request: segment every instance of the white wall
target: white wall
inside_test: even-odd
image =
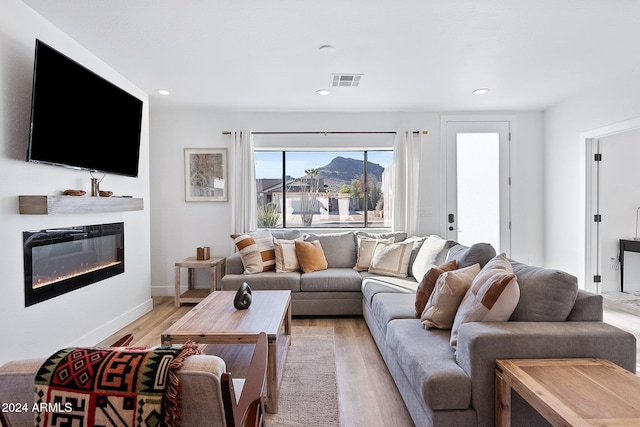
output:
[[[11,344],[12,352],[4,352],[0,357],[0,364],[10,359],[26,357],[45,357],[60,348],[70,345],[94,345],[152,308],[150,296],[150,262],[149,243],[150,237],[148,123],[147,95],[18,0],[5,0],[0,3],[0,217],[0,264],[2,273],[0,305],[0,341]],[[90,190],[90,173],[52,166],[26,163],[35,39],[39,38],[143,100],[145,104],[139,179],[109,175],[102,181],[101,188],[144,198],[145,211],[108,214],[82,214],[35,216],[18,214],[18,195],[25,194],[56,195],[69,188]],[[28,308],[24,308],[24,287],[22,241],[22,232],[28,230],[123,221],[125,225],[125,273]],[[91,147],[91,139],[88,135],[87,144],[89,150],[105,150],[109,147]]]
[[[583,137],[596,129],[612,125],[640,116],[640,68],[636,68],[610,81],[591,86],[588,91],[580,93],[545,111],[544,157],[545,171],[544,199],[545,207],[545,265],[561,269],[577,276],[581,286],[585,287],[586,252],[585,254],[586,218],[586,145]]]
[[[212,255],[227,255],[232,252],[231,229],[231,202],[184,202],[183,149],[212,147],[229,149],[229,171],[233,170],[230,137],[221,134],[223,130],[286,131],[388,131],[399,129],[428,130],[429,134],[423,137],[420,180],[420,234],[443,234],[441,217],[445,214],[441,201],[441,193],[444,189],[444,167],[441,163],[440,150],[440,113],[237,113],[190,109],[170,109],[154,104],[150,120],[151,158],[151,197],[153,201],[151,218],[152,238],[152,295],[173,295],[174,277],[174,263],[188,256],[194,256],[197,246],[211,246]],[[514,114],[512,153],[513,188],[512,205],[513,233],[512,256],[520,260],[539,264],[542,260],[543,235],[542,206],[542,114],[525,112]],[[234,190],[231,181],[230,198]],[[491,116],[483,112],[482,117]]]

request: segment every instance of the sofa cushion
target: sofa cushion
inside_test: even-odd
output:
[[[378,293],[373,297],[371,305],[371,311],[374,318],[383,332],[386,333],[387,324],[392,320],[397,319],[415,319],[411,304],[414,295],[403,293]]]
[[[412,242],[389,243],[384,243],[379,241],[376,246],[372,255],[371,264],[369,268],[369,272],[376,273],[382,275],[397,277],[407,277],[408,266],[411,254]]]
[[[427,235],[422,237],[418,236],[411,236],[404,240],[406,242],[412,242],[413,244],[409,264],[408,271],[408,275],[413,277],[413,265],[422,246],[428,237]]]
[[[437,235],[431,235],[423,242],[419,250],[411,267],[412,271],[412,274],[417,281],[421,281],[423,277],[430,268],[437,265],[443,264],[448,250],[454,242],[446,240]]]
[[[287,272],[279,273],[275,271],[268,271],[260,274],[244,275],[236,274],[223,276],[221,283],[221,290],[226,291],[237,291],[244,281],[250,286],[252,290],[290,290],[293,292],[300,292],[300,284],[301,272]]]
[[[356,239],[361,238],[367,238],[380,240],[381,239],[392,239],[396,242],[404,241],[407,237],[407,232],[396,232],[376,233],[372,233],[364,231],[356,231],[355,233]]]
[[[516,321],[566,321],[575,303],[578,292],[578,286],[576,277],[560,270],[548,269],[528,265],[510,260],[520,288],[520,300],[509,320]]]
[[[353,268],[356,263],[356,244],[354,232],[349,231],[342,233],[318,234],[309,233],[304,235],[304,241],[319,241],[324,251],[329,268]]]
[[[294,241],[296,255],[301,269],[305,273],[309,273],[315,271],[327,269],[328,265],[322,246],[319,241],[306,242],[300,241]]]
[[[442,329],[451,329],[459,306],[477,274],[481,271],[478,263],[468,267],[442,273],[437,280],[432,294],[429,299],[421,316],[421,320],[427,329],[435,328]]]
[[[459,268],[461,268],[472,265],[476,263],[480,264],[480,267],[484,267],[489,260],[496,256],[496,251],[489,243],[477,243],[469,247],[461,245],[457,245],[450,248],[447,255],[447,261],[455,259]]]
[[[420,317],[434,289],[436,282],[442,273],[456,269],[457,265],[455,260],[452,260],[440,266],[435,266],[429,269],[420,282],[416,290],[416,295],[414,303],[416,313],[416,317]]]
[[[302,234],[300,230],[296,229],[269,229],[269,230],[274,238],[288,240],[294,240],[302,238]]]
[[[279,272],[300,271],[300,266],[295,249],[295,240],[278,239],[274,238],[273,240],[276,264],[276,271]]]
[[[243,262],[245,274],[252,274],[275,269],[275,253],[271,234],[268,230],[242,234],[234,234],[230,235],[234,242]]]
[[[385,276],[379,276],[371,273],[361,272],[360,274],[362,278],[362,292],[364,300],[367,304],[371,305],[373,297],[379,293],[399,293],[410,294],[412,298],[415,298],[415,292],[418,284],[412,277],[400,278]]]
[[[460,305],[454,319],[451,336],[451,344],[454,349],[457,345],[458,329],[462,323],[481,321],[508,321],[518,302],[520,293],[518,283],[510,263],[504,253],[495,257],[485,265],[478,275],[474,279],[470,288]]]
[[[361,289],[361,277],[359,273],[350,268],[333,268],[302,274],[300,281],[300,290],[304,292],[322,292],[333,291],[356,292]]]
[[[358,237],[357,258],[356,265],[354,266],[354,270],[359,271],[367,271],[371,265],[372,256],[376,246],[378,242],[389,243],[393,243],[395,238],[381,239],[375,239],[363,237]]]
[[[470,405],[471,399],[471,379],[456,362],[454,350],[449,345],[450,334],[448,330],[424,329],[419,319],[411,319],[398,319],[390,321],[387,326],[386,341],[389,348],[395,349],[394,354],[407,379],[413,383],[414,389],[424,400],[431,410],[467,409]]]

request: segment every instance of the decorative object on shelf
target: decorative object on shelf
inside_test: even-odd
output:
[[[185,199],[187,202],[192,201],[227,201],[227,149],[203,149],[187,148],[184,150],[185,158]]]
[[[101,190],[99,192],[99,196],[102,197],[111,197],[113,195],[113,191]]]
[[[74,196],[84,196],[86,193],[87,192],[83,190],[67,189],[62,193],[63,195]]]
[[[234,306],[237,310],[241,310],[248,309],[251,304],[252,298],[252,294],[251,289],[247,283],[243,281],[243,283],[236,293],[234,300]]]
[[[99,185],[106,175],[104,173],[102,177],[98,179],[93,176],[93,172],[90,172],[91,178],[91,196],[95,197],[99,196],[100,191],[99,189]]]
[[[197,254],[196,259],[199,260],[209,260],[210,258],[210,247],[198,247],[197,250]]]

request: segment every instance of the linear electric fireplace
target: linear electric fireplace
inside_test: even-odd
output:
[[[27,307],[124,272],[124,223],[107,224],[83,226],[23,232],[25,288],[25,306]]]

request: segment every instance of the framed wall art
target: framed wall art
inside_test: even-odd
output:
[[[227,173],[227,149],[203,148],[187,148],[184,150],[185,172],[185,199],[187,202],[196,201],[228,201],[227,190],[228,186]]]

